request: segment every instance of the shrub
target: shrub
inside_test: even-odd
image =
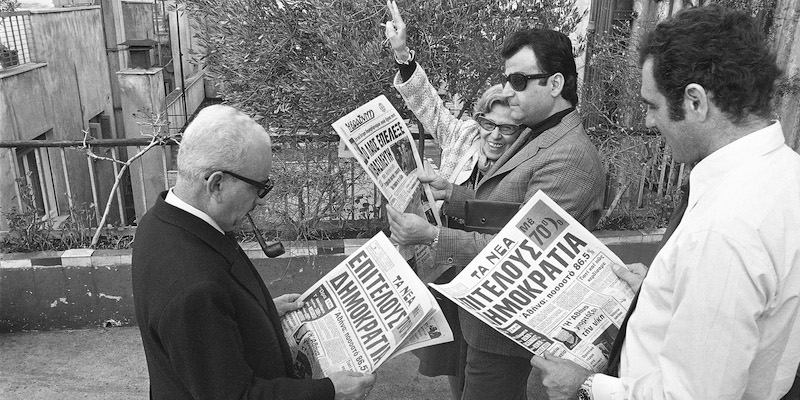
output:
[[[359,228],[371,232],[380,228],[380,203],[358,165],[352,169],[350,160],[338,159],[335,146],[299,140],[300,135],[310,135],[318,139],[333,134],[330,123],[375,97],[384,93],[402,114],[410,117],[400,97],[391,86],[396,69],[390,48],[384,44],[383,22],[389,19],[384,1],[346,0],[241,0],[221,2],[210,0],[187,0],[182,3],[195,17],[205,55],[196,54],[210,76],[220,82],[220,91],[225,101],[250,114],[278,137],[289,137],[275,153],[273,178],[277,184],[268,206],[258,212],[257,223],[279,224],[283,238],[310,238],[345,232],[353,228],[342,222],[342,216],[357,216]],[[498,79],[502,70],[497,51],[507,34],[527,26],[548,27],[571,33],[581,18],[574,6],[574,0],[457,2],[440,0],[408,0],[399,5],[409,28],[409,42],[435,85],[446,86],[449,93],[459,95],[467,109],[489,81]],[[334,232],[325,233],[325,220],[334,223]],[[358,184],[348,193],[350,181]]]
[[[591,39],[588,48],[590,59],[582,88],[581,111],[584,118],[587,132],[597,147],[608,175],[607,209],[597,228],[619,230],[663,227],[680,199],[678,180],[688,179],[688,169],[684,168],[671,162],[663,140],[655,131],[645,127],[645,109],[640,99],[641,78],[635,42],[627,26],[615,25],[611,31],[602,33]]]

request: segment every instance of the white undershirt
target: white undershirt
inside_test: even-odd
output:
[[[209,215],[202,211],[196,208],[182,200],[176,195],[173,192],[173,188],[170,188],[165,198],[165,202],[175,207],[185,211],[201,219],[206,222],[220,232],[226,234],[221,228]]]

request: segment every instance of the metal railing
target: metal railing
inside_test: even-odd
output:
[[[326,229],[348,225],[362,225],[365,220],[372,221],[380,219],[380,195],[356,161],[336,158],[336,138],[331,135],[312,140],[310,135],[274,137],[273,178],[276,182],[276,189],[269,194],[268,205],[254,213],[261,226],[278,227],[307,231],[315,230],[317,225],[325,225]],[[33,192],[44,205],[40,215],[48,218],[67,217],[76,207],[74,195],[78,187],[87,184],[91,186],[91,199],[84,199],[95,204],[95,223],[99,224],[113,182],[101,181],[100,168],[113,169],[113,174],[104,175],[112,179],[120,172],[120,165],[116,163],[100,164],[92,158],[82,154],[86,159],[87,169],[49,169],[62,176],[44,178],[47,168],[38,168],[39,179],[30,179],[14,164],[14,178],[24,178],[28,184],[39,186]],[[133,196],[144,196],[146,182],[164,182],[164,189],[168,189],[174,182],[173,149],[178,142],[170,140],[152,149],[160,160],[160,166],[154,169],[151,158],[149,171],[159,170],[155,176],[142,176],[142,158],[132,162],[129,172],[139,178],[118,186],[111,198],[113,210],[122,218],[106,222],[124,226],[125,216],[133,212]],[[19,153],[31,148],[39,165],[41,160],[53,158],[53,150],[57,152],[61,167],[66,164],[71,152],[86,153],[81,140],[56,140],[50,141],[31,140],[0,142],[0,149],[9,148],[15,161]],[[149,138],[133,139],[93,139],[86,142],[94,153],[117,159],[126,152],[129,156],[150,144]],[[339,177],[336,185],[311,184],[322,173]],[[53,186],[54,181],[61,181],[66,190],[58,195]],[[23,210],[22,197],[15,184],[18,207]],[[332,157],[319,157],[316,152],[329,152],[333,149]],[[70,209],[57,208],[64,200],[64,195]],[[309,148],[308,143],[315,143],[316,150]],[[154,200],[141,197],[139,201],[146,202]]]
[[[204,73],[201,72],[188,79],[186,83],[186,89],[179,87],[175,89],[166,96],[166,111],[169,122],[169,127],[170,133],[174,134],[180,132],[185,126],[188,118],[192,113],[188,111],[194,109],[205,99],[205,87],[203,83]]]
[[[37,186],[32,188],[38,204],[43,204],[42,216],[48,218],[67,215],[76,208],[76,196],[77,188],[88,183],[91,191],[91,203],[95,205],[95,221],[99,224],[109,191],[101,189],[110,187],[113,182],[101,181],[100,168],[105,168],[112,172],[115,178],[120,171],[120,164],[108,161],[108,165],[100,165],[92,158],[85,154],[84,143],[89,144],[93,153],[116,160],[125,161],[121,154],[129,154],[131,149],[139,150],[148,144],[149,140],[145,138],[138,139],[95,139],[85,142],[78,140],[35,140],[0,142],[0,148],[9,148],[12,154],[12,160],[18,160],[18,154],[27,149],[32,149],[35,158],[37,179],[31,179],[19,168],[18,163],[14,161],[14,180],[24,179],[26,184]],[[116,201],[116,210],[119,214],[119,222],[124,222],[126,214],[131,214],[132,204],[126,204],[125,185],[120,185],[116,188],[112,201]],[[87,170],[66,168],[69,151],[82,153],[86,160]],[[161,160],[164,173],[163,179],[166,183],[166,172],[168,168],[168,158],[171,145],[177,145],[173,140],[161,145]],[[54,166],[52,159],[54,148],[60,168],[42,168],[45,159]],[[19,187],[15,185],[17,205],[21,209],[25,209]],[[140,179],[140,191],[144,191],[144,179]],[[59,208],[59,204],[68,204],[68,209]],[[132,162],[132,167],[136,167],[141,160]],[[55,187],[63,187],[65,192],[61,193]],[[49,170],[53,175],[47,176]]]
[[[9,13],[0,13],[0,70],[12,68],[18,65],[29,63],[36,62],[33,57],[34,51],[34,43],[31,28],[30,12],[13,12]]]
[[[383,217],[381,195],[355,160],[339,158],[336,153],[337,136],[332,135],[289,135],[274,137],[272,176],[277,188],[270,193],[266,206],[255,210],[253,215],[261,227],[300,236],[305,232],[351,227],[375,226]],[[604,203],[606,208],[613,208],[626,213],[651,208],[670,199],[677,202],[675,195],[688,178],[688,168],[674,161],[661,143],[654,143],[648,151],[651,155],[637,173],[634,167],[626,177],[628,183],[622,187],[619,180],[609,179]],[[145,182],[163,182],[163,190],[174,184],[174,153],[177,142],[171,141],[152,149],[157,156],[159,166],[152,165],[156,159],[151,156],[148,171],[156,176],[145,176],[141,158],[132,164],[127,188],[121,184],[112,197],[113,207],[121,218],[113,223],[133,219],[133,196],[139,196],[137,202],[146,204],[153,201],[145,187]],[[84,155],[88,167],[82,171],[49,169],[64,176],[58,178],[66,189],[60,196],[66,196],[71,211],[74,207],[73,198],[76,186],[89,184],[91,188],[91,202],[95,204],[95,220],[99,223],[112,182],[102,181],[101,176],[114,178],[119,172],[119,164],[99,164]],[[56,147],[62,165],[66,165],[68,151],[86,151],[81,148],[82,141],[37,141],[0,142],[0,148],[10,148],[16,160],[17,153],[31,147],[36,155],[40,176],[46,170],[38,160],[46,158],[49,150]],[[130,139],[92,140],[88,142],[96,154],[105,153],[116,160],[125,150],[130,156],[149,143],[147,138]],[[46,179],[42,178],[31,182],[38,185],[37,195],[43,197],[39,203],[44,205],[43,216],[64,215],[70,211],[56,207],[65,200],[53,201],[59,194],[46,182],[55,182],[55,178]],[[101,168],[113,169],[113,173],[99,174]],[[14,178],[24,176],[15,165]],[[18,202],[22,197],[16,192]]]

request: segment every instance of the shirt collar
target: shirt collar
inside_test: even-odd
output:
[[[173,188],[170,188],[165,198],[165,202],[173,206],[189,213],[199,218],[207,223],[223,234],[225,233],[221,228],[209,215],[202,211],[187,203],[181,199],[173,193]]]
[[[709,188],[713,187],[722,182],[721,178],[733,170],[746,164],[752,160],[775,150],[785,144],[785,138],[779,121],[775,121],[773,124],[744,136],[726,145],[707,156],[693,167],[690,176],[690,184],[691,188],[689,198],[688,209],[692,208],[702,194]]]

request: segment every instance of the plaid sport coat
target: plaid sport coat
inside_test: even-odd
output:
[[[444,212],[448,215],[464,219],[464,202],[468,199],[475,199],[524,203],[540,189],[591,231],[600,217],[605,185],[605,174],[598,152],[584,131],[579,113],[573,111],[565,116],[558,125],[545,131],[530,141],[525,139],[531,134],[531,129],[526,129],[512,146],[495,164],[478,184],[474,191],[454,185],[451,199],[445,203]],[[454,229],[442,228],[436,248],[436,262],[464,267],[483,249],[494,236]],[[531,353],[482,322],[464,310],[460,310],[461,325],[466,341],[473,347],[490,353],[514,356],[531,357]]]

